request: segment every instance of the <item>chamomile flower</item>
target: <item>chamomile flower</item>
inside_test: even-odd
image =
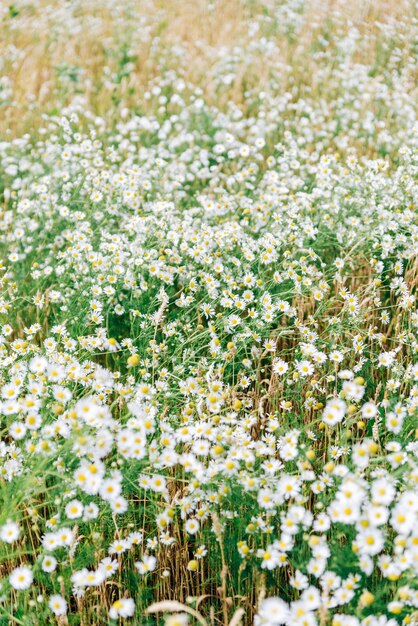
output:
[[[9,581],[11,586],[16,590],[25,590],[32,586],[33,580],[33,575],[32,571],[29,567],[25,566],[21,566],[13,570],[9,576]]]
[[[135,612],[135,604],[133,598],[122,598],[115,601],[112,605],[109,611],[109,617],[112,619],[125,618],[132,617]]]
[[[157,560],[155,556],[149,555],[145,555],[141,561],[134,564],[140,574],[144,575],[153,571],[154,571],[157,565]]]
[[[7,521],[0,529],[0,540],[4,541],[4,542],[12,544],[14,542],[19,538],[20,534],[20,529],[18,524],[11,521]]]
[[[62,596],[58,594],[54,594],[49,598],[48,605],[52,612],[57,616],[61,616],[66,615],[67,611],[67,601]]]

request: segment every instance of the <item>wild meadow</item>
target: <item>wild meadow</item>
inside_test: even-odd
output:
[[[1,0],[0,13],[0,626],[95,626],[125,624],[145,626],[403,626],[418,624],[418,127],[418,7],[411,0]]]

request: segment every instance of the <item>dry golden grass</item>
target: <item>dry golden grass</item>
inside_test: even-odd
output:
[[[263,3],[238,0],[220,0],[210,3],[205,0],[186,1],[182,0],[138,0],[133,3],[115,3],[98,0],[72,3],[72,14],[81,27],[76,34],[72,34],[63,17],[63,6],[60,0],[19,3],[18,14],[11,16],[6,7],[3,18],[0,54],[4,61],[1,73],[10,77],[13,87],[13,103],[5,105],[0,121],[0,132],[15,135],[34,130],[39,122],[40,115],[70,101],[76,92],[82,92],[97,114],[108,113],[115,105],[115,96],[123,105],[132,106],[137,100],[137,96],[153,78],[158,77],[161,71],[161,60],[153,57],[152,41],[156,36],[167,49],[180,43],[186,54],[184,78],[195,84],[200,84],[206,98],[220,106],[231,100],[245,107],[244,83],[260,90],[265,89],[271,63],[258,54],[251,63],[243,54],[240,70],[232,84],[219,89],[214,82],[211,70],[222,55],[222,48],[247,47],[252,39],[248,26],[253,16],[261,12],[271,17],[281,4],[270,0]],[[311,48],[318,32],[326,32],[332,20],[338,22],[339,39],[353,23],[362,37],[355,53],[359,61],[372,58],[378,54],[380,31],[378,24],[402,17],[404,24],[413,19],[414,3],[407,0],[351,1],[310,0],[304,10],[302,31],[297,38],[286,37],[271,25],[280,53],[278,61],[289,67],[282,74],[283,89],[298,87],[323,96],[323,77],[317,75]],[[121,50],[129,41],[129,52],[132,56],[133,68],[117,85],[103,80],[108,67],[109,76],[117,74]],[[65,64],[79,70],[79,84],[61,86],[58,80],[58,69]],[[165,65],[177,68],[177,61],[169,54]],[[126,25],[129,21],[129,11],[132,15],[131,32],[126,32]],[[10,51],[12,47],[19,52],[12,62]],[[406,46],[399,54],[407,56],[409,52]]]

